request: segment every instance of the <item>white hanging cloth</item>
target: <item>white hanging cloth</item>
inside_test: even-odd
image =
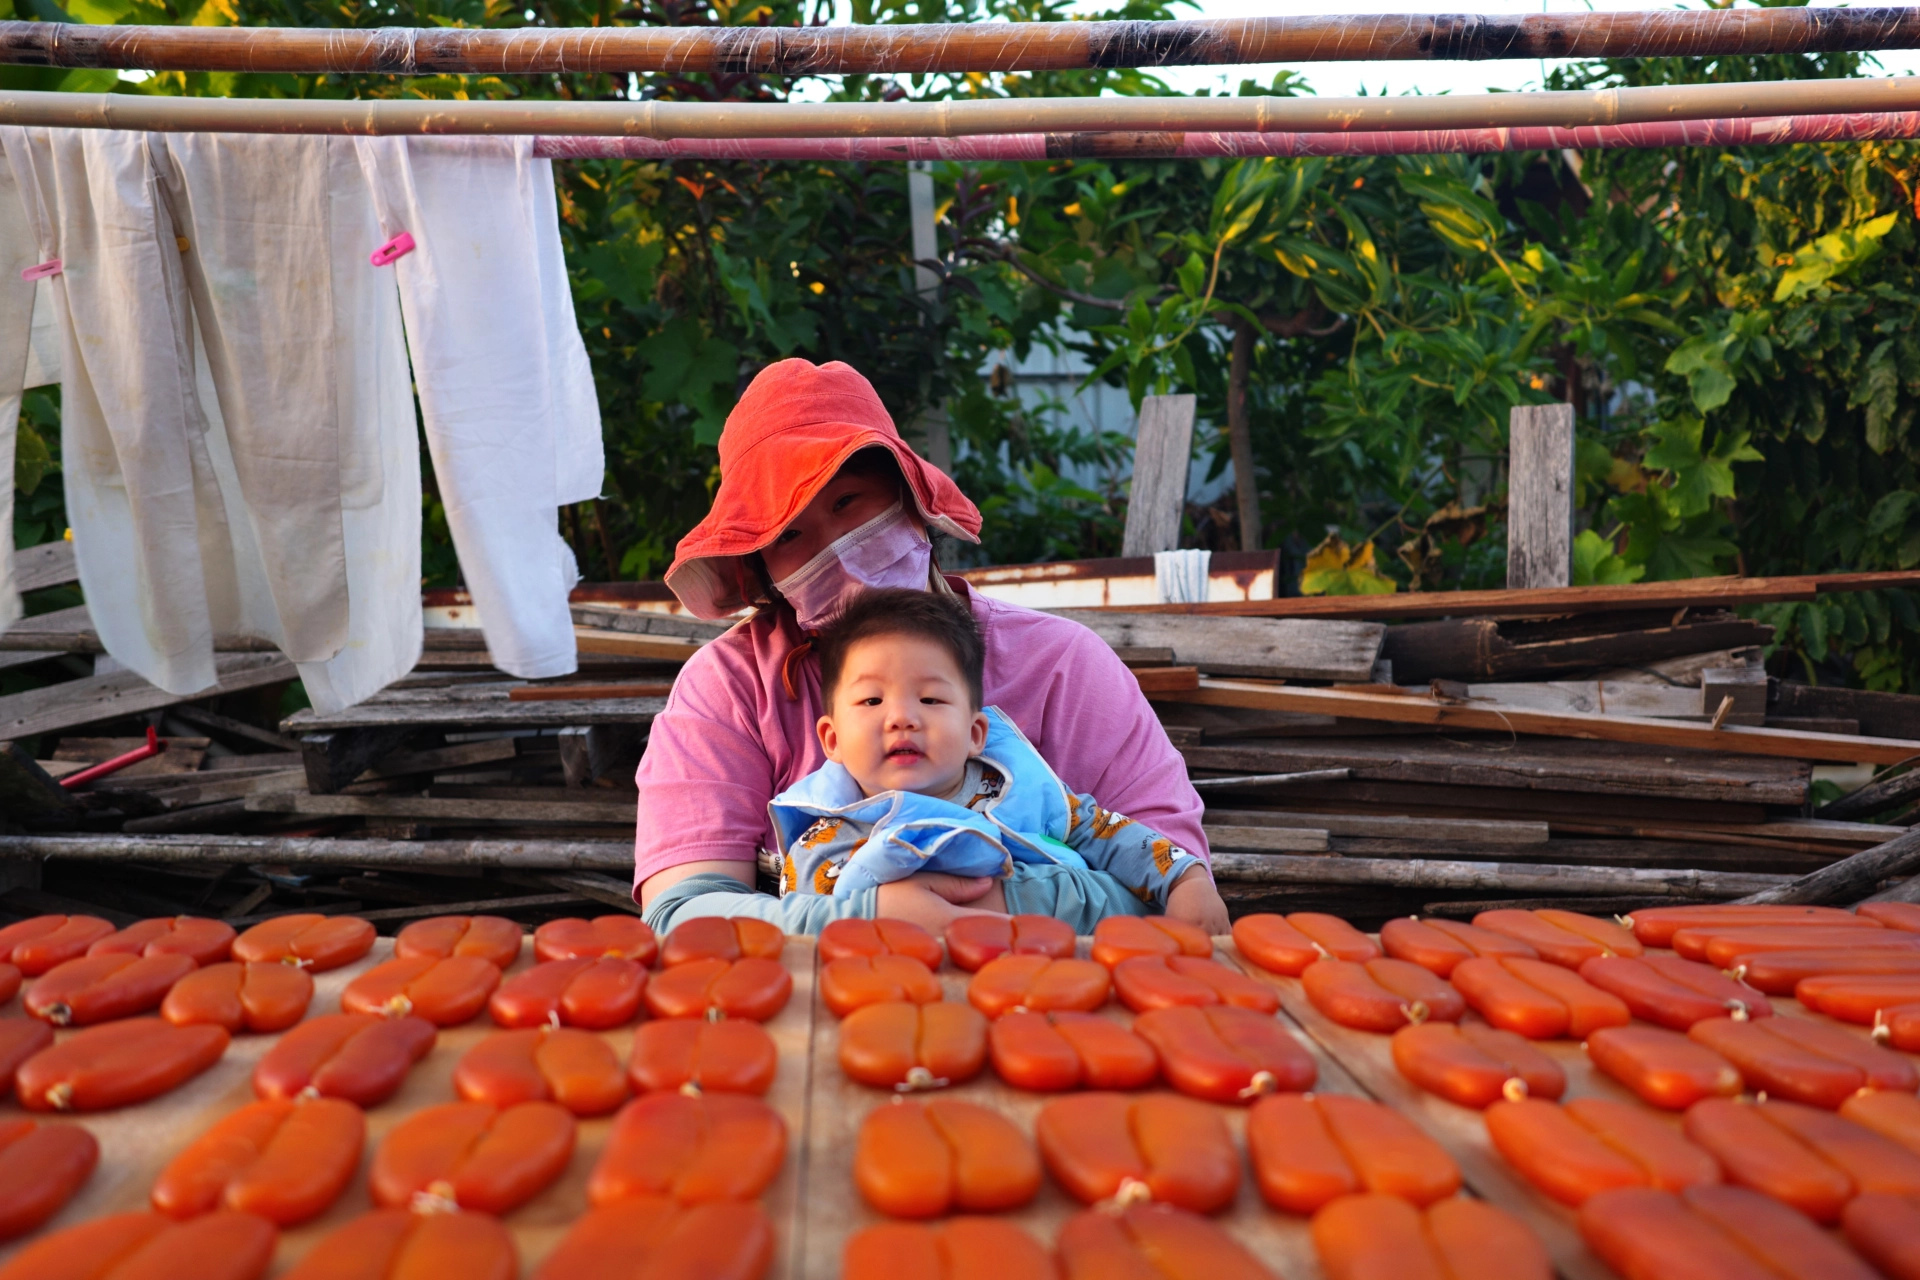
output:
[[[579,576],[572,552],[558,531],[558,507],[598,496],[605,471],[597,398],[574,313],[558,233],[551,162],[532,158],[530,138],[358,138],[385,237],[410,233],[418,247],[394,264],[425,431],[455,547],[495,665],[524,679],[564,675],[578,667],[567,595]]]
[[[0,584],[0,631],[22,617],[22,605],[12,567],[13,482],[16,437],[31,348],[36,286],[20,275],[38,261],[34,256],[36,244],[9,167],[0,163],[0,490]]]
[[[81,583],[102,642],[111,656],[169,692],[191,694],[214,684],[213,636],[263,636],[293,656],[316,708],[338,710],[407,673],[420,655],[418,458],[395,283],[365,260],[379,233],[358,159],[349,140],[5,129],[0,136],[35,230],[39,255],[64,260],[52,289],[61,341],[63,473]]]

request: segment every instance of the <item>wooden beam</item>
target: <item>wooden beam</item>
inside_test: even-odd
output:
[[[1380,656],[1393,663],[1394,678],[1401,684],[1418,685],[1435,678],[1463,680],[1538,678],[1558,672],[1667,663],[1712,651],[1732,651],[1771,643],[1775,630],[1767,624],[1740,618],[1717,607],[1702,611],[1655,611],[1633,616],[1594,614],[1577,624],[1479,617],[1405,623],[1388,628]],[[1669,674],[1697,687],[1698,668]],[[1701,663],[1703,667],[1731,665],[1731,652],[1724,660]]]
[[[1909,876],[1920,870],[1920,829],[1915,829],[1818,870],[1778,886],[1752,893],[1738,900],[1743,903],[1777,903],[1795,905],[1812,905],[1854,902],[1878,889],[1882,881],[1899,876]]]
[[[683,662],[701,647],[702,641],[672,636],[647,635],[575,625],[576,648],[579,652],[657,661]]]
[[[201,699],[291,680],[298,676],[293,664],[277,654],[222,654],[216,656],[217,685],[186,695],[167,693],[129,670],[94,676],[0,697],[0,739],[12,740],[175,706],[190,699]]]
[[[1087,626],[1114,648],[1171,648],[1174,662],[1219,675],[1362,682],[1369,678],[1388,629],[1378,623],[1301,620],[1188,618],[1163,614],[1133,614],[1102,610],[1054,610],[1056,614]]]
[[[557,701],[592,701],[666,697],[671,691],[671,682],[650,682],[621,684],[531,685],[509,690],[509,701],[516,702]]]
[[[1814,600],[1820,593],[1920,588],[1920,570],[1761,578],[1722,577],[1602,586],[1409,593],[1370,596],[1306,597],[1193,604],[1129,605],[1127,611],[1229,616],[1367,619],[1389,621],[1393,619],[1482,616],[1537,617],[1645,609],[1727,608],[1760,603]]]
[[[407,732],[418,729],[452,731],[557,728],[602,724],[645,725],[666,706],[664,698],[551,702],[512,702],[506,685],[494,685],[478,690],[408,690],[404,701],[399,695],[380,695],[339,712],[324,714],[308,709],[296,713],[281,724],[284,732],[305,734],[333,732],[346,729],[391,728]]]
[[[1207,809],[1204,822],[1211,841],[1216,826],[1235,831],[1250,828],[1285,828],[1321,830],[1333,836],[1405,839],[1503,845],[1545,845],[1549,839],[1549,828],[1546,822],[1448,819],[1366,814],[1285,813],[1248,810]]]
[[[547,802],[437,798],[409,796],[313,795],[294,791],[248,796],[247,810],[258,813],[290,813],[308,816],[428,819],[444,823],[494,822],[571,823],[630,825],[636,820],[633,802],[598,803],[567,800]]]
[[[1197,399],[1190,395],[1145,396],[1139,410],[1130,491],[1121,556],[1143,556],[1178,548],[1191,462],[1192,439]]]
[[[17,590],[25,593],[50,587],[77,583],[78,577],[73,544],[63,539],[15,551],[13,555],[13,572]]]
[[[1210,847],[1216,851],[1293,853],[1326,852],[1329,846],[1329,831],[1273,826],[1209,825],[1204,828]]]
[[[1567,895],[1644,893],[1651,897],[1676,896],[1728,899],[1785,885],[1792,877],[1746,873],[1669,869],[1570,866],[1550,864],[1448,861],[1223,853],[1212,857],[1213,876],[1221,882],[1274,884],[1371,885],[1421,889],[1508,893],[1516,891]]]
[[[461,743],[415,752],[394,751],[381,757],[354,780],[361,781],[404,777],[513,760],[520,754],[519,739],[499,738]]]
[[[1898,763],[1920,753],[1920,742],[1891,739],[1873,739],[1747,727],[1712,728],[1691,723],[1631,717],[1509,710],[1450,703],[1428,696],[1275,686],[1203,679],[1194,692],[1149,695],[1155,700],[1327,714],[1349,718],[1628,743],[1749,755],[1842,762]]]
[[[638,915],[643,911],[633,895],[631,881],[620,881],[598,874],[581,872],[577,873],[544,875],[542,879],[558,888],[576,892],[582,897]]]
[[[0,861],[66,859],[106,862],[268,864],[384,867],[398,870],[444,868],[509,868],[557,871],[579,869],[631,875],[634,851],[631,840],[609,841],[553,840],[403,840],[231,835],[183,835],[132,837],[114,834],[0,836]]]
[[[1920,800],[1920,769],[1913,769],[1901,775],[1881,778],[1820,808],[1817,812],[1818,818],[1840,820],[1857,820]]]
[[[1507,584],[1510,589],[1559,588],[1570,586],[1574,460],[1574,412],[1572,404],[1514,406],[1510,411]]]
[[[280,751],[291,752],[300,750],[300,743],[289,737],[191,704],[182,704],[169,709],[168,713],[190,725],[215,733],[273,747]]]

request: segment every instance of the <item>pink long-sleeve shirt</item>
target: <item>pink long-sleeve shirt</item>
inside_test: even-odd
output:
[[[664,711],[654,719],[639,771],[634,885],[667,868],[698,860],[751,861],[774,841],[767,811],[771,797],[826,763],[814,726],[823,710],[817,662],[809,656],[795,663],[797,702],[784,692],[781,668],[799,637],[762,615],[701,648],[678,676]],[[1207,859],[1201,801],[1188,780],[1186,768],[1127,668],[1098,636],[1076,622],[987,598],[951,577],[955,590],[965,594],[983,638],[985,701],[1007,713],[1066,785],[1168,836],[1185,849]]]

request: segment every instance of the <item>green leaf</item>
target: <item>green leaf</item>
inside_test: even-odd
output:
[[[1809,295],[1833,278],[1857,266],[1878,252],[1880,239],[1897,223],[1898,213],[1890,213],[1855,226],[1820,237],[1796,252],[1791,263],[1781,276],[1774,294],[1774,302],[1790,301]]]
[[[15,444],[15,465],[14,486],[22,495],[31,496],[55,465],[45,439],[24,421],[19,424]]]
[[[1616,554],[1613,542],[1589,528],[1577,535],[1572,544],[1572,585],[1617,585],[1640,580],[1646,573],[1646,566],[1629,564],[1622,556]]]

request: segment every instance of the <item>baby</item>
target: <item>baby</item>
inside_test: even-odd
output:
[[[1056,864],[1108,874],[1153,910],[1166,911],[1177,883],[1192,876],[1212,888],[1205,865],[1165,837],[1065,786],[1021,732],[998,708],[982,707],[983,645],[964,602],[919,590],[882,590],[859,596],[813,643],[820,664],[824,713],[815,726],[828,763],[774,798],[769,809],[782,861],[782,893],[849,895],[926,870],[969,876],[1006,876],[1016,862]]]

